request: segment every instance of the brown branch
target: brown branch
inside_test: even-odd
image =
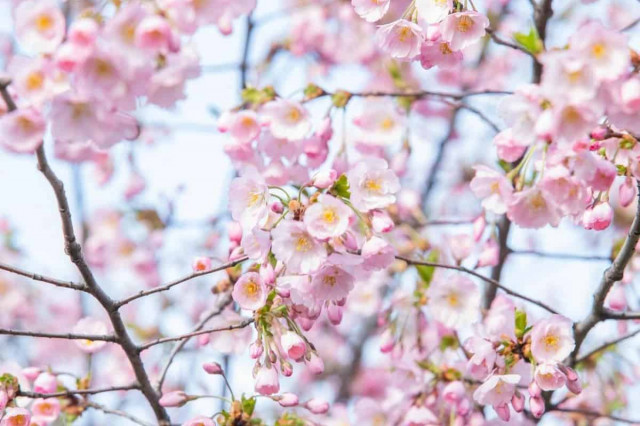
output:
[[[0,270],[2,270],[15,274],[29,278],[33,280],[51,284],[58,287],[67,288],[82,291],[86,291],[86,287],[82,284],[77,283],[70,281],[64,281],[34,273],[23,270],[19,268],[4,264],[0,262]]]
[[[119,301],[114,302],[114,305],[117,309],[137,299],[156,293],[166,291],[175,286],[193,279],[199,277],[214,273],[237,265],[248,259],[246,255],[234,261],[229,262],[212,269],[205,271],[193,273],[164,285],[145,291],[141,291],[136,294]]]
[[[495,30],[491,28],[487,28],[486,30],[489,35],[493,41],[497,44],[505,46],[522,52],[526,54],[536,60],[535,55],[533,54],[523,47],[519,45],[506,40],[499,36]]]
[[[97,394],[121,391],[138,390],[140,386],[137,384],[132,384],[130,385],[116,386],[92,389],[88,389],[70,390],[52,393],[40,393],[20,390],[17,395],[18,396],[36,399],[39,398],[68,397],[76,395],[93,395]]]
[[[570,357],[572,366],[574,364],[579,350],[587,335],[596,324],[610,317],[611,311],[605,309],[604,305],[606,297],[614,283],[622,279],[626,267],[635,252],[635,247],[640,237],[640,197],[636,209],[636,214],[628,233],[620,250],[610,267],[605,270],[600,283],[593,297],[593,304],[590,314],[583,320],[574,326],[575,347]],[[640,182],[637,182],[640,196]]]
[[[445,269],[456,270],[471,275],[484,281],[512,296],[527,301],[540,307],[554,314],[558,314],[558,312],[544,303],[521,294],[515,291],[510,289],[494,279],[485,276],[473,270],[461,266],[444,264],[433,262],[423,261],[411,259],[401,256],[396,256],[396,259],[404,261],[409,264],[436,267]]]
[[[594,261],[609,261],[612,259],[608,256],[588,255],[580,255],[569,253],[557,253],[543,252],[535,250],[521,250],[508,248],[509,254],[517,255],[534,256],[539,257],[561,259],[571,260]]]
[[[614,340],[605,343],[597,347],[586,354],[580,357],[576,360],[574,364],[578,364],[586,360],[596,354],[610,347],[629,339],[634,337],[640,333],[640,328],[631,333]]]
[[[602,315],[605,319],[624,320],[635,320],[640,319],[640,312],[633,312],[635,311],[627,312],[619,312],[613,311],[609,309],[604,309]]]
[[[85,334],[63,333],[57,333],[37,332],[6,329],[0,329],[0,335],[6,335],[28,337],[35,337],[53,339],[78,340],[103,341],[116,343],[117,341],[116,337],[112,335],[95,335]]]
[[[169,369],[173,361],[179,352],[182,350],[189,340],[188,336],[176,344],[173,348],[166,363],[163,368],[159,377],[156,387],[157,391],[161,392],[163,384]],[[233,300],[230,293],[226,293],[216,308],[202,318],[196,325],[193,330],[193,332],[197,332],[201,330],[210,319],[220,314]]]
[[[42,144],[36,150],[38,169],[44,176],[49,183],[54,193],[59,211],[62,225],[63,236],[65,241],[64,250],[78,270],[86,285],[86,291],[92,295],[108,313],[117,342],[122,348],[129,360],[138,382],[140,390],[148,401],[160,425],[170,424],[170,419],[165,409],[159,403],[159,397],[151,385],[149,378],[145,370],[137,348],[128,333],[119,312],[113,301],[98,284],[83,256],[81,245],[76,238],[68,201],[63,183],[51,168],[48,161]],[[0,94],[4,100],[9,111],[15,110],[16,106],[7,89],[10,82],[7,78],[0,81]]]
[[[152,424],[144,421],[130,414],[120,410],[114,410],[97,403],[88,401],[85,403],[86,407],[92,408],[100,411],[104,413],[113,415],[128,419],[132,422],[138,424],[142,426],[153,426]]]
[[[199,335],[208,334],[218,332],[227,331],[231,331],[235,329],[240,329],[246,327],[254,322],[254,318],[250,318],[241,322],[237,324],[217,328],[201,330],[173,337],[160,338],[142,345],[138,348],[140,352],[148,349],[156,345],[168,342],[175,341],[179,341],[184,339],[188,339]]]

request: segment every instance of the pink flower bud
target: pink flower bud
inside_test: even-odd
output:
[[[305,355],[307,347],[303,339],[296,333],[290,331],[286,331],[281,337],[281,344],[283,348],[291,359],[298,360],[302,358]]]
[[[22,373],[25,377],[26,378],[31,381],[35,380],[41,372],[41,369],[37,367],[27,367],[22,370]]]
[[[230,241],[235,242],[238,246],[241,242],[242,238],[242,234],[243,234],[241,225],[237,222],[230,222],[227,228],[228,234]]]
[[[528,389],[528,391],[530,395],[532,398],[539,397],[540,397],[541,393],[541,389],[540,388],[535,381],[532,381],[529,386]]]
[[[602,202],[590,209],[585,211],[583,215],[583,224],[584,228],[589,230],[593,229],[598,231],[606,229],[610,224],[613,217],[613,211],[608,202]]]
[[[266,262],[261,265],[259,272],[259,274],[261,278],[265,285],[273,285],[275,282],[275,272],[273,267],[270,262]]]
[[[458,263],[467,258],[471,253],[473,246],[473,241],[470,235],[463,234],[459,234],[449,238],[449,247],[453,257]]]
[[[161,406],[166,407],[180,407],[184,405],[189,400],[187,395],[182,391],[173,391],[165,394],[160,398],[159,402]]]
[[[9,401],[9,398],[7,392],[4,390],[0,390],[0,412],[4,411]]]
[[[544,414],[545,410],[545,404],[543,399],[539,396],[538,397],[534,397],[530,398],[530,405],[531,411],[533,415],[535,418],[539,418]]]
[[[341,323],[343,315],[343,309],[337,305],[331,304],[327,307],[327,311],[328,317],[330,321],[333,325],[338,325]]]
[[[250,346],[250,355],[252,359],[256,359],[258,358],[263,354],[264,350],[262,343],[259,341],[255,341],[257,342],[253,342]]]
[[[203,346],[207,345],[210,341],[210,335],[208,334],[203,334],[198,336],[197,337],[197,341],[199,346]]]
[[[310,357],[306,364],[310,371],[315,374],[320,374],[324,372],[324,363],[322,359],[314,352],[311,352]]]
[[[570,381],[567,381],[566,385],[569,390],[570,391],[575,394],[580,394],[582,391],[582,387],[580,381],[581,380],[572,380],[574,381],[568,380]]]
[[[349,250],[354,251],[358,250],[358,243],[354,235],[349,231],[347,231],[343,236],[343,243],[345,247]]]
[[[612,310],[619,311],[625,311],[627,304],[624,284],[615,284],[607,296],[606,300],[608,305]]]
[[[478,256],[478,267],[493,266],[497,265],[499,260],[499,246],[494,239],[490,239],[485,242]]]
[[[508,404],[501,404],[501,405],[493,407],[500,419],[504,421],[504,422],[508,422],[510,418],[510,410]]]
[[[314,414],[324,414],[328,412],[329,408],[329,403],[324,400],[316,398],[312,398],[312,399],[306,402],[304,407]]]
[[[326,189],[332,186],[336,180],[338,176],[336,170],[332,169],[326,171],[322,171],[318,173],[313,177],[312,184],[315,187],[321,189]]]
[[[68,41],[77,46],[86,48],[92,46],[96,39],[99,29],[97,22],[93,19],[87,18],[76,20],[70,25],[68,32]]]
[[[372,226],[375,232],[382,233],[390,232],[394,227],[395,225],[393,221],[386,212],[379,210],[373,210],[371,220]]]
[[[222,368],[220,364],[216,362],[211,362],[209,363],[204,363],[202,366],[205,372],[209,374],[215,375],[219,375],[224,374]]]
[[[279,398],[277,401],[283,407],[290,407],[297,406],[299,402],[298,396],[292,393],[283,393]]]
[[[619,190],[619,202],[622,207],[627,207],[632,203],[635,198],[636,194],[636,187],[633,182],[633,178],[626,178],[623,184],[620,185]]]
[[[579,377],[575,370],[562,364],[558,364],[558,368],[564,373],[568,381],[575,381],[579,379]]]
[[[278,375],[277,371],[271,367],[267,368],[266,366],[259,368],[257,373],[255,381],[255,391],[262,395],[271,395],[278,392],[280,388],[279,384]]]
[[[172,38],[172,33],[171,28],[167,20],[160,16],[155,14],[146,17],[139,23],[135,31],[135,42],[136,46],[142,49],[153,51],[162,51],[168,49]]]
[[[602,126],[599,126],[593,130],[592,131],[590,135],[592,139],[598,140],[599,141],[604,139],[608,131],[606,127]]]
[[[270,206],[271,211],[277,214],[281,214],[284,210],[284,208],[282,204],[279,200],[276,200],[272,202]]]
[[[291,363],[287,361],[281,361],[281,370],[282,374],[286,377],[290,377],[293,373],[293,368]]]
[[[486,221],[483,215],[481,215],[473,221],[473,235],[474,241],[478,242],[481,238],[483,234],[486,227]]]
[[[44,372],[39,375],[34,382],[34,386],[33,391],[39,393],[44,393],[46,394],[55,392],[57,388],[57,380],[55,376],[47,372]]]
[[[211,259],[207,257],[197,257],[193,260],[192,264],[192,268],[194,272],[200,272],[207,271],[211,269]]]
[[[448,403],[452,405],[456,405],[466,394],[466,392],[463,383],[459,381],[453,381],[446,385],[442,392],[443,399]]]
[[[383,333],[382,337],[382,341],[380,345],[380,351],[383,353],[388,353],[394,348],[395,344],[395,340],[393,335],[391,331],[387,330]]]
[[[520,392],[516,391],[513,396],[511,400],[511,403],[515,411],[518,413],[522,412],[524,408],[525,400],[524,396]]]

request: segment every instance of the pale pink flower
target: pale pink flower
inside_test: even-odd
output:
[[[378,233],[386,233],[391,231],[395,227],[395,223],[391,218],[385,211],[379,210],[373,210],[371,213],[371,222],[373,230]]]
[[[7,68],[12,80],[12,88],[14,88],[17,96],[21,103],[35,106],[39,106],[50,98],[54,93],[54,89],[50,73],[50,64],[40,58],[34,59],[21,56],[14,56],[10,61]]]
[[[420,26],[412,22],[405,19],[400,19],[388,24],[381,25],[378,29],[376,35],[378,43],[382,49],[393,58],[400,60],[411,60],[420,53],[420,47],[425,37]]]
[[[265,104],[260,111],[267,119],[269,124],[269,128],[274,137],[290,140],[299,140],[305,138],[311,129],[311,122],[307,111],[300,103],[285,99],[280,98]]]
[[[99,26],[95,19],[89,18],[81,18],[73,21],[68,30],[67,38],[70,43],[81,48],[89,48],[93,46],[97,38],[99,31]]]
[[[591,199],[589,192],[582,181],[571,175],[568,169],[562,166],[557,166],[553,167],[548,167],[545,171],[544,179],[538,185],[544,189],[551,199],[565,215],[577,215],[582,213]]]
[[[555,364],[547,363],[541,363],[536,366],[535,373],[535,381],[542,390],[546,391],[550,391],[558,389],[565,385],[566,381],[566,376],[557,368]]]
[[[458,234],[452,236],[448,238],[448,246],[454,259],[458,263],[470,256],[474,246],[474,242],[472,236],[467,234]]]
[[[569,99],[574,102],[589,101],[593,99],[599,84],[590,65],[583,56],[571,51],[563,50],[545,52],[540,56],[540,60],[543,65],[542,86],[543,93],[551,99]]]
[[[508,128],[495,136],[492,143],[496,146],[498,157],[503,160],[509,162],[513,162],[521,158],[525,151],[528,145],[527,143],[523,143],[513,137],[512,129]]]
[[[560,211],[546,191],[538,187],[524,189],[520,192],[514,194],[508,208],[507,214],[510,220],[524,228],[540,228],[549,224],[554,227],[558,225],[561,218]]]
[[[15,10],[15,33],[18,40],[26,49],[41,53],[51,53],[63,40],[65,33],[65,19],[63,13],[55,2],[51,0],[27,0],[19,3]]]
[[[130,91],[125,78],[125,73],[127,69],[127,64],[125,60],[114,52],[113,49],[101,46],[93,49],[91,53],[79,66],[76,75],[76,84],[75,86],[80,93],[92,98],[99,99],[100,101],[109,105],[126,106],[130,108],[134,107],[133,96]]]
[[[309,371],[313,373],[314,374],[322,374],[324,371],[324,362],[321,357],[318,356],[315,352],[311,352],[310,358],[306,363],[307,368],[308,366]]]
[[[29,426],[31,422],[31,413],[27,409],[15,407],[10,407],[6,409],[6,410],[2,419],[1,426]]]
[[[480,293],[475,283],[468,278],[458,274],[442,277],[434,280],[427,291],[429,311],[434,318],[448,327],[453,328],[461,327],[470,324],[476,320],[479,313],[480,305]]]
[[[240,143],[248,143],[257,138],[261,131],[261,127],[256,113],[251,110],[241,110],[243,111],[234,112],[228,111],[223,113],[218,120],[218,129],[222,132],[228,132],[234,139]]]
[[[327,257],[327,253],[323,244],[311,236],[307,231],[303,223],[298,221],[286,220],[278,225],[272,232],[272,250],[277,259],[283,262],[289,272],[306,274],[314,272],[319,268]]]
[[[354,277],[344,270],[334,265],[325,265],[313,277],[311,283],[313,296],[318,300],[338,301],[344,299],[354,287]]]
[[[436,24],[446,18],[453,8],[453,0],[416,0],[415,4],[418,14],[418,18],[428,24]]]
[[[351,0],[351,3],[355,11],[360,17],[369,22],[375,22],[379,20],[387,13],[390,4],[390,0]]]
[[[242,309],[253,310],[260,309],[266,302],[268,291],[259,274],[255,272],[247,272],[238,279],[234,286],[232,294],[233,298]]]
[[[200,272],[207,271],[212,268],[211,267],[212,263],[211,258],[202,256],[200,257],[196,257],[192,262],[192,268],[194,272]]]
[[[529,144],[535,142],[536,138],[535,127],[542,111],[541,106],[543,99],[540,93],[540,87],[537,85],[525,85],[517,90],[513,95],[506,96],[499,102],[498,109],[501,116],[512,131],[512,137],[524,144]]]
[[[327,413],[330,407],[328,402],[322,399],[317,398],[313,398],[305,403],[305,407],[314,414],[323,414]]]
[[[602,80],[611,81],[616,79],[625,73],[630,64],[629,48],[627,44],[627,36],[620,32],[608,29],[599,22],[594,21],[585,24],[578,29],[569,40],[570,47],[581,56],[587,59],[593,68],[597,77]]]
[[[318,198],[316,203],[312,204],[305,212],[304,219],[304,223],[310,235],[320,240],[324,240],[342,235],[348,228],[350,219],[353,215],[351,210],[345,203],[330,195],[326,194],[321,194]]]
[[[166,64],[162,69],[158,70],[151,75],[146,91],[148,101],[159,106],[166,108],[172,107],[178,101],[186,98],[185,89],[186,79],[198,77],[200,74],[199,59],[196,53],[191,49],[183,48],[178,52],[165,55]],[[143,78],[137,78],[138,81]]]
[[[600,231],[609,227],[613,218],[613,210],[608,202],[602,202],[597,204],[593,207],[585,211],[582,220],[583,225],[585,229]]]
[[[233,180],[230,185],[229,194],[229,206],[233,219],[241,223],[242,227],[247,230],[264,224],[269,215],[269,204],[270,196],[268,187],[261,175],[259,175],[255,169],[248,169],[244,175]]]
[[[327,170],[319,172],[312,178],[312,185],[317,188],[322,189],[326,189],[331,187],[334,183],[338,177],[336,170],[332,169]]]
[[[46,399],[38,399],[34,401],[30,408],[32,415],[37,418],[45,421],[52,422],[56,420],[60,414],[61,410],[60,404],[57,398],[48,398]]]
[[[142,49],[154,52],[164,52],[170,49],[171,45],[175,43],[173,40],[174,36],[169,22],[164,18],[155,14],[146,17],[136,26],[134,37],[136,46]]]
[[[420,54],[420,62],[423,68],[429,69],[435,66],[438,66],[442,68],[453,68],[462,62],[463,58],[462,51],[452,49],[450,43],[439,37],[433,40],[427,40],[422,44]]]
[[[39,374],[33,384],[33,388],[34,392],[43,393],[52,393],[56,391],[58,383],[56,376],[48,372],[44,372]]]
[[[361,255],[363,259],[362,268],[367,271],[372,271],[385,269],[392,264],[395,259],[395,248],[385,240],[379,237],[373,236],[366,241],[362,246]]]
[[[355,124],[358,131],[356,137],[357,143],[356,147],[363,153],[376,153],[382,147],[401,141],[405,130],[406,117],[400,112],[395,104],[388,100],[383,100],[375,101],[368,100],[360,114],[353,119],[353,123]]]
[[[449,42],[452,50],[460,50],[476,42],[485,35],[485,30],[489,25],[489,21],[486,16],[474,11],[465,11],[451,14],[446,17],[440,25],[440,29],[443,40]]]
[[[562,362],[571,352],[575,346],[571,320],[560,315],[552,315],[549,318],[542,320],[535,324],[530,334],[531,338],[531,351],[533,356],[538,363],[547,362]]]
[[[290,407],[297,406],[299,402],[299,399],[297,395],[292,393],[282,393],[278,399],[277,400],[278,403],[283,407]]]
[[[262,395],[271,395],[277,393],[280,389],[278,377],[278,374],[275,368],[263,366],[259,369],[255,378],[255,391]]]
[[[42,143],[46,127],[46,122],[39,110],[32,108],[23,108],[10,112],[0,117],[0,145],[11,151],[18,153],[33,153]]]
[[[211,418],[204,416],[197,416],[182,424],[182,426],[215,426],[215,424]]]
[[[486,166],[480,165],[474,167],[476,173],[470,184],[470,188],[477,197],[482,199],[482,207],[486,210],[497,214],[501,214],[505,213],[507,209],[507,205],[511,200],[513,189],[510,183],[503,174]]]
[[[405,415],[403,425],[406,426],[436,426],[441,425],[441,423],[433,412],[429,408],[422,406],[412,405]]]
[[[520,376],[516,374],[508,374],[506,375],[492,375],[480,386],[475,391],[473,395],[474,400],[483,405],[492,405],[494,407],[509,403],[515,393],[516,387],[520,380]]]
[[[495,341],[499,341],[506,338],[512,340],[516,340],[515,331],[515,305],[511,299],[502,295],[497,295],[493,301],[490,308],[485,317],[484,322],[484,328],[490,338]]]
[[[79,320],[73,328],[73,333],[78,334],[106,335],[108,331],[107,327],[103,321],[90,317],[86,317]],[[83,352],[90,353],[94,353],[99,351],[108,343],[104,341],[80,340],[74,340],[74,342]]]
[[[549,140],[554,140],[558,139],[565,142],[571,143],[587,136],[593,128],[597,126],[599,117],[594,104],[579,104],[559,103],[553,105],[551,108],[544,110],[537,121],[535,130],[537,135],[542,138]]]
[[[392,171],[388,169],[388,164],[384,160],[377,158],[372,158],[365,161],[361,161],[351,168],[347,174],[348,181],[350,185],[351,197],[351,201],[356,208],[365,212],[373,209],[384,208],[395,202],[396,198],[394,194],[400,190],[400,186],[398,178]]]
[[[245,254],[250,258],[256,260],[265,259],[271,246],[270,233],[254,227],[250,232],[246,232],[242,238],[241,245]]]
[[[299,360],[305,355],[307,347],[303,339],[296,333],[288,331],[281,335],[280,342],[283,348],[287,354],[290,358],[295,360]]]

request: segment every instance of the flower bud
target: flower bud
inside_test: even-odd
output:
[[[290,331],[286,331],[281,337],[281,344],[283,348],[291,359],[299,360],[305,355],[307,347],[303,339],[296,333]]]
[[[256,359],[260,357],[263,354],[264,350],[263,346],[260,340],[257,340],[250,345],[250,355],[252,359]]]
[[[316,398],[312,398],[312,399],[306,402],[304,407],[314,414],[324,414],[328,412],[329,408],[329,403],[324,400]]]
[[[533,415],[535,418],[539,418],[544,414],[545,410],[545,404],[543,399],[539,396],[538,397],[534,397],[530,398],[530,405],[531,411]]]
[[[55,376],[47,372],[44,372],[39,375],[34,382],[34,386],[33,390],[37,393],[54,393],[57,388],[57,380]]]
[[[518,413],[522,412],[524,409],[525,400],[524,396],[520,392],[516,391],[513,396],[511,400],[511,403],[515,411]]]
[[[493,407],[500,419],[504,421],[504,422],[508,422],[510,418],[510,410],[508,405],[506,404],[500,404],[502,405],[495,406]]]
[[[371,223],[373,228],[375,232],[382,233],[390,232],[394,227],[395,225],[393,221],[387,213],[383,211],[379,210],[372,211]]]
[[[532,381],[529,386],[528,389],[528,391],[530,395],[532,398],[539,397],[540,397],[541,393],[541,390],[537,383],[534,381]]]
[[[261,367],[258,371],[256,376],[255,383],[255,391],[262,395],[270,395],[279,392],[279,384],[278,375],[277,371],[273,368]]]
[[[182,391],[173,391],[165,394],[160,398],[159,402],[161,406],[166,407],[180,407],[184,405],[189,400],[188,396]]]
[[[589,230],[593,229],[598,231],[606,229],[611,223],[613,216],[613,211],[608,202],[602,202],[590,209],[585,211],[583,215],[583,224],[584,228]]]
[[[212,362],[208,363],[204,363],[202,366],[205,372],[209,374],[216,375],[224,375],[223,370],[220,364],[216,362]]]
[[[332,186],[336,180],[338,176],[336,170],[332,169],[326,171],[322,171],[316,174],[313,178],[311,184],[315,187],[321,189],[326,189]]]
[[[635,198],[636,194],[636,187],[633,182],[632,178],[628,177],[619,187],[619,202],[622,207],[627,207],[632,203]]]
[[[298,396],[292,393],[283,393],[277,400],[279,404],[283,407],[290,407],[297,406],[299,402]]]
[[[293,368],[291,363],[287,361],[281,361],[281,370],[282,374],[286,377],[290,377],[293,373]]]
[[[314,352],[311,352],[310,357],[306,364],[310,371],[315,374],[320,374],[324,372],[324,363],[322,359]]]
[[[211,269],[211,259],[207,257],[197,257],[193,260],[192,264],[192,268],[194,272],[200,272],[207,271]]]

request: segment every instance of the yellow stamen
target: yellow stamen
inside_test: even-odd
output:
[[[322,219],[323,217],[324,222],[329,223],[333,223],[336,221],[337,217],[334,210],[330,208],[327,208],[323,210]]]
[[[35,20],[35,26],[39,33],[40,32],[44,32],[48,31],[52,28],[54,23],[52,18],[50,15],[44,14],[40,14],[42,15],[37,16]]]
[[[606,52],[606,48],[604,44],[600,43],[597,43],[592,46],[592,53],[595,58],[600,59],[604,56]]]
[[[474,21],[468,16],[464,15],[458,19],[457,24],[457,28],[459,32],[465,33],[469,31],[474,25]]]
[[[375,192],[379,192],[382,188],[381,183],[379,179],[367,179],[364,183],[364,188],[370,191]]]
[[[245,295],[249,297],[253,297],[254,296],[258,293],[259,287],[254,281],[250,281],[245,285],[244,289]]]
[[[43,85],[44,81],[44,76],[39,72],[33,72],[28,75],[26,79],[25,84],[28,90],[32,91],[41,89]]]
[[[306,252],[310,250],[311,248],[311,242],[310,242],[308,237],[302,235],[297,238],[296,245],[296,251],[302,252]]]
[[[441,54],[446,55],[453,53],[453,52],[450,48],[449,44],[445,42],[444,43],[440,43],[439,49],[440,49]]]

